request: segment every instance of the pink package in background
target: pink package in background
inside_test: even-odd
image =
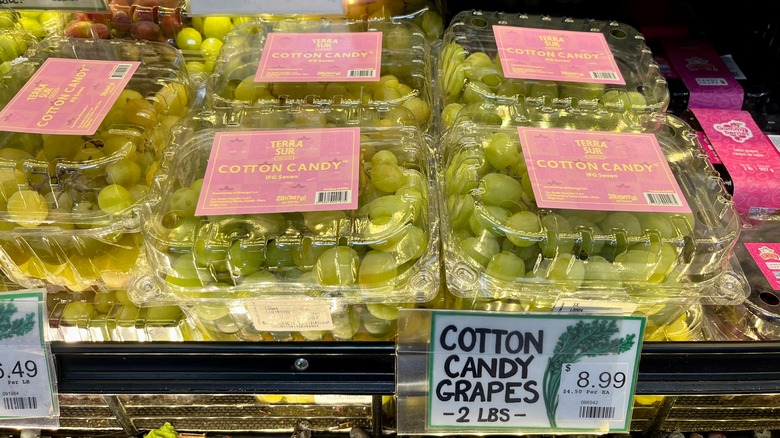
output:
[[[498,51],[505,77],[512,78],[625,85],[625,81],[603,34],[594,32],[581,32],[494,25],[493,30],[497,45]]]
[[[274,213],[335,210],[352,210],[357,208],[359,174],[360,128],[331,128],[327,129],[312,129],[220,132],[216,133],[196,211],[196,216]]]
[[[655,136],[651,134],[625,133],[518,127],[518,133],[537,205],[541,208],[652,212],[687,213],[691,211],[671,170]]]
[[[745,243],[746,248],[771,286],[775,290],[780,290],[780,243]]]
[[[728,171],[733,183],[733,199],[739,213],[753,217],[771,213],[780,208],[780,155],[769,140],[760,130],[748,112],[715,109],[693,108],[692,110],[715,152]]]
[[[382,32],[358,32],[354,33],[270,33],[267,38],[255,78],[255,82],[323,82],[378,81],[381,69],[382,39]]]
[[[702,40],[672,40],[663,43],[667,59],[690,93],[688,108],[714,108],[738,110],[742,108],[744,97],[744,91],[729,69],[709,42]]]
[[[0,113],[0,130],[27,133],[77,135],[93,135],[141,62],[88,60],[72,59],[48,58]]]

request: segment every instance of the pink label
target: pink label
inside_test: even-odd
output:
[[[48,58],[0,113],[0,130],[18,132],[45,134],[90,135],[94,134],[119,95],[123,90],[141,62],[129,62]]]
[[[760,130],[748,112],[712,109],[694,108],[692,110],[712,146],[731,177],[734,189],[733,198],[737,208],[742,214],[751,214],[751,210],[757,213],[769,212],[780,208],[780,155],[769,140]]]
[[[518,132],[537,205],[542,208],[582,209],[593,210],[656,212],[691,213],[690,209],[671,170],[655,136],[651,134],[643,134],[519,127]]]
[[[337,82],[360,81],[378,81],[381,68],[382,32],[360,32],[358,33],[270,33],[267,38],[255,79],[256,82]]]
[[[580,32],[493,25],[493,29],[505,77],[512,78],[566,81],[588,83],[619,84],[626,84],[603,34],[592,32]]]
[[[197,216],[338,210],[352,210],[357,208],[357,195],[359,176],[360,128],[331,128],[327,129],[307,129],[231,132],[216,132],[196,212]]]
[[[765,276],[771,286],[775,290],[780,290],[780,243],[745,243],[745,247],[751,255],[761,271]]]
[[[700,141],[702,147],[712,163],[713,164],[722,164],[722,162],[715,151],[704,132],[696,131],[697,135]]]
[[[707,41],[698,41],[687,40],[683,41],[668,41],[663,44],[667,59],[680,77],[690,93],[689,108],[712,108],[740,110],[743,104],[744,93],[742,88],[715,50]]]

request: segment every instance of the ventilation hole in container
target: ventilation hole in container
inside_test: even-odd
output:
[[[686,234],[683,239],[683,247],[681,252],[681,256],[683,263],[687,264],[691,262],[693,257],[694,251],[695,246],[692,237]]]
[[[624,30],[620,29],[611,29],[609,33],[613,37],[619,39],[624,39],[627,37],[627,33]]]
[[[719,222],[713,213],[709,211],[705,210],[700,210],[696,212],[696,217],[699,222],[707,226],[712,227],[716,226]]]
[[[470,23],[473,27],[480,28],[485,28],[488,26],[488,22],[485,19],[481,18],[473,18]]]
[[[773,293],[771,292],[763,291],[759,294],[759,299],[760,297],[761,301],[768,305],[773,306],[777,306],[780,302],[780,297]]]
[[[663,129],[664,134],[666,134],[672,137],[673,137],[677,135],[676,130],[672,127],[668,125],[664,125],[662,129]]]

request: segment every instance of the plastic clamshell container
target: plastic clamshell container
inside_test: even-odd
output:
[[[669,103],[669,93],[667,84],[641,34],[631,26],[620,22],[537,15],[470,10],[460,12],[454,16],[444,34],[437,64],[437,82],[441,111],[446,110],[449,104],[458,105],[493,99],[501,99],[547,107],[600,108],[610,111],[644,113],[665,110]],[[526,78],[507,78],[499,58],[496,38],[493,29],[494,25],[532,29],[601,34],[604,38],[625,83],[591,83],[528,78],[528,73],[518,73]]]
[[[438,292],[439,282],[437,201],[433,189],[427,148],[417,127],[394,124],[393,119],[400,109],[358,105],[291,105],[287,106],[216,108],[196,113],[174,128],[172,144],[165,156],[142,212],[146,259],[133,286],[133,301],[140,304],[162,302],[176,303],[225,302],[257,297],[338,297],[350,304],[427,302]],[[324,128],[329,127],[360,127],[360,180],[356,210],[297,213],[277,213],[213,216],[198,216],[182,210],[178,198],[189,190],[193,203],[198,199],[216,132],[275,129]],[[372,180],[372,159],[390,155],[397,159],[394,170],[403,173],[402,185],[380,193]]]
[[[632,118],[602,119],[598,112],[590,115],[584,112],[513,111],[511,107],[473,109],[471,115],[481,114],[481,121],[497,121],[499,125],[492,126],[477,122],[462,122],[445,132],[440,145],[443,153],[439,175],[445,271],[448,289],[455,295],[467,298],[479,297],[514,298],[546,309],[560,298],[601,299],[634,302],[648,300],[687,299],[691,297],[724,302],[741,302],[747,294],[744,274],[729,259],[740,232],[740,222],[735,208],[714,168],[702,151],[694,132],[684,121],[672,115],[655,113]],[[518,135],[518,127],[578,129],[591,134],[607,124],[615,132],[653,134],[692,213],[661,213],[594,210],[545,209],[537,206]],[[499,159],[515,151],[517,165],[501,170],[496,169],[496,152],[501,146],[509,149]],[[517,189],[517,199],[502,200],[506,196],[514,196]],[[491,194],[491,187],[505,188]],[[531,135],[545,136],[544,130]],[[590,131],[581,130],[590,124]]]
[[[254,323],[251,312],[245,303],[237,302],[230,304],[212,303],[189,305],[183,306],[184,310],[207,339],[219,341],[368,341],[393,340],[397,334],[398,309],[406,307],[414,307],[414,304],[387,304],[375,303],[351,305],[334,301],[329,303],[332,328],[311,330],[259,330]]]
[[[350,19],[386,20],[399,21],[409,20],[417,25],[422,29],[429,41],[435,41],[442,37],[444,29],[444,24],[443,20],[444,12],[440,1],[423,1],[415,0],[411,1],[393,0],[380,0],[368,2],[350,2],[347,7],[346,17]]]
[[[209,103],[217,106],[254,104],[258,102],[272,102],[280,99],[291,100],[316,100],[340,102],[377,103],[397,104],[410,110],[419,125],[426,127],[431,119],[432,104],[431,51],[423,33],[415,24],[408,22],[337,20],[287,20],[271,21],[257,20],[236,25],[225,38],[225,43],[207,84],[207,96],[214,98]],[[268,35],[273,32],[294,33],[334,33],[379,32],[383,34],[382,42],[381,67],[378,81],[304,82],[254,82]],[[333,64],[323,64],[324,68]]]
[[[94,135],[46,135],[17,132],[0,132],[0,173],[3,177],[0,214],[1,240],[0,264],[11,279],[27,287],[48,283],[78,289],[94,285],[112,288],[125,286],[123,282],[133,267],[140,248],[140,204],[151,182],[170,128],[186,112],[193,97],[186,72],[176,49],[166,44],[120,40],[92,40],[49,37],[27,52],[27,59],[15,65],[0,81],[0,108],[4,107],[47,59],[54,58],[137,61],[141,64]],[[11,214],[7,207],[9,201],[17,202],[26,202],[25,213]],[[120,194],[117,202],[104,202],[111,193]]]
[[[61,292],[47,294],[49,338],[54,341],[77,342],[130,341],[138,342],[149,341],[180,341],[203,340],[203,337],[179,306],[164,306],[141,308],[135,306],[126,299],[126,291],[119,290],[107,292],[98,292],[90,291],[77,293]]]

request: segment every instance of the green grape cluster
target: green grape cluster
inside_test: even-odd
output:
[[[184,322],[187,316],[179,306],[171,305],[163,305],[139,308],[129,299],[126,289],[97,292],[90,290],[76,294],[64,292],[47,294],[47,306],[50,310],[48,321],[53,337],[63,341],[136,341],[157,340],[161,341],[186,340],[199,337],[190,331]]]
[[[459,254],[491,278],[507,283],[550,281],[563,290],[574,290],[587,286],[620,287],[624,284],[660,284],[671,280],[668,275],[684,261],[684,241],[692,234],[693,218],[688,214],[613,211],[540,209],[537,204],[520,144],[515,132],[505,130],[471,136],[461,132],[450,133],[453,147],[447,151],[442,187],[446,202],[450,244],[454,252]]]
[[[451,125],[458,110],[464,105],[483,102],[508,100],[520,103],[527,102],[547,107],[560,107],[560,103],[567,101],[570,107],[582,107],[588,109],[603,109],[615,112],[624,112],[629,110],[637,112],[646,112],[658,109],[662,104],[655,96],[621,86],[613,86],[595,83],[552,81],[510,78],[505,77],[501,62],[498,56],[479,51],[471,52],[458,42],[449,42],[442,48],[439,60],[439,90],[442,97],[442,116],[445,127]]]
[[[203,297],[236,297],[244,293],[251,295],[264,291],[284,290],[286,283],[310,289],[347,288],[366,290],[382,290],[391,288],[416,269],[417,263],[427,252],[431,238],[428,212],[429,202],[427,166],[423,150],[403,137],[400,130],[364,130],[361,136],[358,210],[309,211],[294,213],[249,214],[234,216],[195,216],[195,208],[202,190],[202,178],[185,184],[167,179],[171,185],[161,188],[159,201],[151,205],[150,230],[154,233],[151,242],[155,251],[149,258],[164,264],[159,275],[169,287],[186,292],[188,288]],[[201,172],[210,151],[205,147],[200,154],[182,155],[165,169],[193,168],[184,161],[199,161]]]

